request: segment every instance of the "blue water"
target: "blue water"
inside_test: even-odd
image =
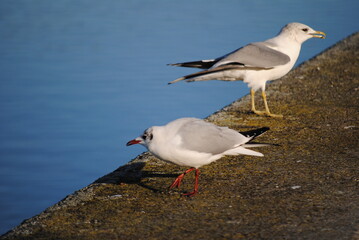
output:
[[[315,1],[311,0],[291,1],[205,1],[150,1],[144,0],[128,1],[16,0],[2,0],[0,4],[0,207],[0,233],[3,233],[57,202],[72,192],[85,186],[129,161],[146,149],[138,147],[126,148],[125,143],[138,135],[149,126],[163,124],[176,118],[188,116],[203,118],[249,92],[248,88],[240,82],[226,82],[214,81],[188,84],[180,83],[168,86],[167,82],[196,70],[166,66],[167,63],[218,57],[249,42],[265,40],[273,36],[288,22],[302,22],[329,34],[326,40],[312,39],[305,43],[297,64],[312,57],[343,38],[358,30],[358,1]]]

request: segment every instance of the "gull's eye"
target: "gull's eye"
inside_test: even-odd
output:
[[[308,32],[309,29],[307,28],[303,28],[302,31],[304,32]]]
[[[153,134],[152,133],[148,134],[146,131],[142,136],[142,137],[145,141],[147,139],[152,140],[153,136]]]

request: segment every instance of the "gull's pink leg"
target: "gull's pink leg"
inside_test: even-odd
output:
[[[184,173],[180,174],[172,184],[170,187],[170,189],[174,188],[175,187],[179,188],[181,184],[181,182],[185,175],[190,172],[194,170],[195,170],[194,166],[193,168],[191,168],[185,171]]]
[[[195,175],[195,180],[194,191],[189,193],[183,194],[183,195],[191,197],[195,195],[198,191],[199,179],[199,175],[200,173],[199,169],[194,169],[196,170]]]

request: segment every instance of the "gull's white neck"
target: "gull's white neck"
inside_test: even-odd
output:
[[[297,40],[294,36],[289,33],[285,33],[281,32],[281,33],[276,36],[276,37],[269,39],[264,42],[269,43],[270,47],[286,54],[290,57],[292,63],[294,64],[298,58],[301,49],[301,45],[302,43],[297,41]]]

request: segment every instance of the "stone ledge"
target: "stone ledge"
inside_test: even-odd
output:
[[[359,33],[355,33],[312,59],[304,63],[281,79],[269,85],[267,92],[271,111],[285,115],[284,119],[273,119],[249,114],[249,96],[245,96],[207,118],[214,123],[240,130],[255,127],[269,126],[271,130],[261,137],[261,141],[275,143],[281,146],[262,148],[263,158],[244,156],[226,157],[202,168],[199,194],[192,198],[180,197],[180,191],[169,191],[168,187],[172,181],[184,168],[164,163],[147,153],[142,154],[132,161],[84,188],[72,194],[40,214],[29,219],[2,236],[1,239],[156,239],[342,239],[359,239],[359,132]],[[186,191],[192,187],[192,175],[186,178],[181,190]],[[258,96],[258,106],[262,104]]]

